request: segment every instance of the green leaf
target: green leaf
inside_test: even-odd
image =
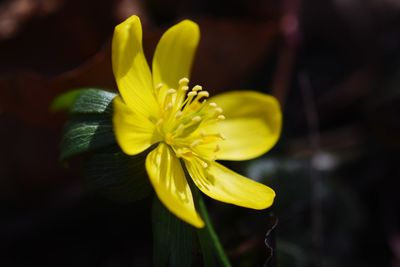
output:
[[[66,124],[64,128],[64,133],[61,142],[61,152],[60,159],[64,160],[70,157],[83,153],[88,152],[114,144],[115,144],[115,137],[113,132],[112,115],[113,114],[112,101],[116,95],[113,93],[98,89],[80,89],[75,99],[75,101],[70,109],[70,112],[73,116]]]
[[[78,90],[69,109],[71,116],[70,120],[66,123],[61,143],[61,160],[67,159],[73,156],[89,152],[93,152],[86,159],[83,170],[89,189],[95,190],[110,199],[121,202],[126,202],[138,200],[144,198],[152,191],[145,170],[145,153],[135,156],[130,156],[123,154],[116,144],[113,128],[112,118],[113,110],[112,101],[116,94],[102,90],[93,88]]]
[[[99,89],[89,88],[87,89],[83,89],[77,97],[75,101],[70,110],[70,114],[98,114],[107,113],[112,114],[111,102],[116,95],[117,94]]]
[[[175,267],[190,267],[192,264],[192,254],[194,238],[194,228],[176,217],[166,209],[156,196],[155,196],[153,204],[153,233],[154,245],[153,249],[154,267],[161,267],[171,266]]]
[[[149,182],[145,168],[145,159],[147,153],[143,153],[133,156],[129,156],[116,149],[116,151],[106,151],[94,154],[87,160],[84,166],[84,176],[85,176],[88,188],[100,193],[109,199],[118,202],[130,202],[142,199],[150,194],[152,190],[151,186]]]
[[[82,89],[75,89],[77,90],[72,90],[62,94],[58,96],[51,102],[50,107],[50,111],[55,112],[66,110],[70,109],[71,107],[74,103],[76,99],[82,91]]]
[[[115,140],[111,118],[104,116],[97,116],[99,117],[87,118],[83,118],[83,117],[70,120],[64,127],[64,133],[61,142],[61,152],[60,159],[64,160],[72,156],[87,152],[93,151],[100,148],[114,144],[115,144]]]
[[[52,102],[50,106],[50,110],[54,112],[66,110],[70,110],[71,113],[80,113],[85,114],[96,113],[100,113],[104,112],[108,105],[117,94],[111,92],[100,89],[92,88],[81,88],[72,90],[71,90],[56,97]]]

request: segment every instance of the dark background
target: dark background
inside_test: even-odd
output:
[[[277,198],[273,208],[258,213],[208,200],[208,205],[218,233],[234,266],[263,266],[270,252],[264,242],[264,237],[277,217],[277,225],[268,238],[279,266],[400,266],[400,236],[398,183],[400,166],[397,154],[400,146],[400,2],[393,0],[252,0],[213,1],[209,0],[89,1],[67,0],[2,0],[0,7],[0,266],[151,266],[152,241],[150,209],[151,200],[147,199],[134,203],[115,203],[87,189],[79,171],[79,162],[67,164],[58,162],[59,144],[66,114],[49,112],[50,102],[58,95],[71,89],[89,86],[115,90],[110,61],[110,43],[114,26],[132,14],[140,15],[143,25],[146,56],[151,56],[157,41],[165,29],[184,18],[189,18],[200,24],[202,37],[191,79],[213,93],[234,89],[254,89],[275,95],[282,104],[284,123],[282,136],[277,146],[262,158],[243,163],[228,164],[233,168],[255,179],[261,180],[276,190]]]

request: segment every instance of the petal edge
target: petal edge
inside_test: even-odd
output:
[[[199,27],[195,22],[188,20],[184,20],[168,29],[162,36],[156,48],[154,55],[152,64],[153,80],[154,85],[161,83],[165,84],[167,89],[176,87],[180,79],[185,77],[190,79],[190,71],[200,37],[200,31]]]
[[[241,175],[236,173],[220,164],[216,162],[209,162],[207,168],[204,168],[200,163],[195,160],[185,160],[185,164],[190,175],[196,185],[203,193],[216,200],[248,208],[257,209],[265,209],[272,205],[276,193],[270,188],[260,183],[254,181]]]
[[[132,108],[143,115],[147,116],[156,115],[158,107],[154,94],[151,73],[142,48],[142,29],[140,19],[136,16],[132,16],[127,19],[115,27],[112,43],[112,65],[114,74],[118,87],[120,93],[124,101]]]

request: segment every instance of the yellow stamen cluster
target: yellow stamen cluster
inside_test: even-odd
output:
[[[183,157],[188,158],[193,157],[211,160],[215,160],[215,155],[220,149],[218,142],[226,138],[220,133],[216,132],[211,133],[206,131],[207,127],[220,121],[225,119],[222,108],[213,102],[206,102],[210,92],[203,90],[202,86],[196,85],[189,92],[189,81],[186,77],[179,80],[177,89],[170,88],[168,89],[162,84],[156,85],[156,96],[160,105],[161,115],[157,123],[157,128],[159,132],[164,138],[165,143],[172,147],[178,157]],[[208,164],[202,160],[202,167],[207,168]]]

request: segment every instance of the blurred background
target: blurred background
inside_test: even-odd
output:
[[[284,117],[282,138],[274,149],[261,158],[243,163],[226,163],[232,168],[275,189],[277,197],[274,207],[265,211],[252,211],[212,201],[207,202],[215,226],[233,266],[366,266],[400,266],[400,200],[398,183],[400,167],[398,154],[400,145],[400,2],[395,0],[232,0],[228,1],[196,0],[113,0],[98,1],[58,0],[0,0],[0,266],[152,266],[151,198],[132,203],[116,203],[87,188],[79,171],[79,161],[70,164],[58,162],[59,144],[66,114],[48,112],[50,103],[58,95],[69,90],[88,86],[116,90],[110,60],[110,44],[114,26],[132,14],[140,15],[143,24],[145,52],[149,60],[160,36],[168,27],[185,18],[195,20],[201,27],[202,39],[193,68],[192,81],[215,93],[235,89],[252,89],[272,94],[281,101]]]

